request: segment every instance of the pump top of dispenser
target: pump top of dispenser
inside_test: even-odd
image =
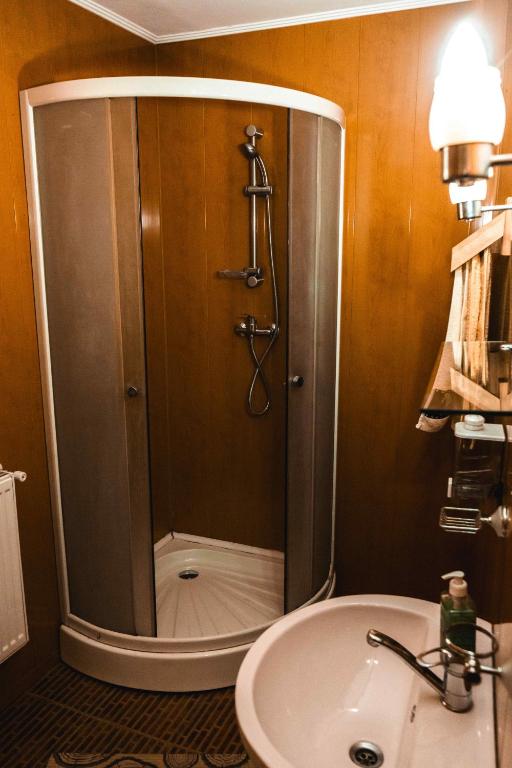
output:
[[[448,591],[451,596],[457,598],[466,597],[468,594],[468,585],[463,571],[458,570],[443,575],[442,580],[449,580],[449,584]]]
[[[466,414],[463,420],[456,422],[454,430],[456,437],[463,439],[478,440],[482,440],[494,442],[505,442],[505,429],[501,424],[487,423],[482,415],[476,414]]]

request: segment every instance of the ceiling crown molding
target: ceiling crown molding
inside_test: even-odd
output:
[[[155,44],[161,42],[160,37],[126,18],[103,6],[94,0],[69,0],[69,2],[81,7],[130,32],[146,40]]]
[[[94,0],[69,0],[69,1],[154,44],[161,44],[251,32],[284,27],[315,23],[354,17],[416,9],[424,7],[468,2],[470,0],[386,0],[382,2],[370,2],[363,5],[355,5],[335,10],[313,13],[256,22],[243,23],[184,32],[158,35],[109,9]]]

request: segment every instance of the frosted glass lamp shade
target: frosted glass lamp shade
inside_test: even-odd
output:
[[[471,25],[464,23],[459,26],[450,40],[443,58],[440,75],[435,80],[434,95],[430,113],[429,127],[432,146],[436,150],[449,146],[472,143],[500,144],[503,136],[505,125],[505,104],[501,86],[501,75],[497,68],[489,66],[483,43]]]

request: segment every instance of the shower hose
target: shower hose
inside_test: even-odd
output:
[[[271,392],[263,368],[264,363],[276,341],[279,334],[279,313],[276,270],[272,229],[272,217],[270,197],[268,194],[265,198],[265,213],[267,229],[269,257],[272,289],[274,318],[271,334],[268,338],[268,343],[260,356],[256,353],[255,344],[255,334],[251,333],[248,336],[249,350],[254,366],[254,371],[248,391],[247,402],[248,411],[251,416],[258,417],[265,415],[271,407]],[[262,385],[266,399],[264,406],[260,410],[256,407],[254,402],[256,386],[258,382]]]

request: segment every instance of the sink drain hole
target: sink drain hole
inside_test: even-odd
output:
[[[372,768],[378,768],[384,763],[384,756],[382,751],[378,745],[368,741],[359,741],[352,745],[349,752],[350,759],[357,765],[366,767],[369,766]]]
[[[180,571],[178,574],[179,578],[187,580],[194,579],[199,576],[199,572],[193,569],[187,569]]]

